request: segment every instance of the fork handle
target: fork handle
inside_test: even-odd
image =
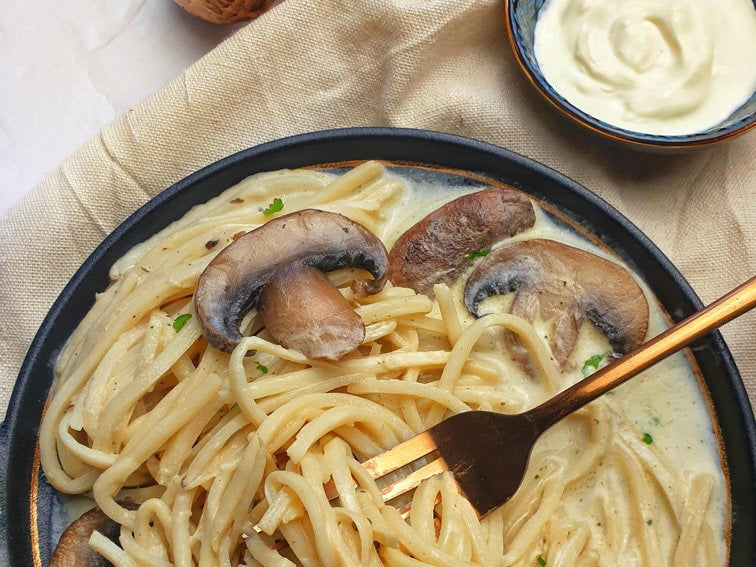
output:
[[[539,429],[543,431],[566,416],[661,360],[680,350],[695,340],[750,310],[756,306],[756,275],[746,282],[704,308],[645,343],[635,350],[594,373],[551,398],[547,401],[527,412],[540,425]]]

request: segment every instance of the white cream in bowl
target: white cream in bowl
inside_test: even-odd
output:
[[[716,126],[750,98],[756,88],[756,11],[751,0],[549,0],[540,11],[535,31],[535,55],[544,76],[554,89],[575,106],[593,117],[618,127],[649,134],[680,135],[697,133]]]

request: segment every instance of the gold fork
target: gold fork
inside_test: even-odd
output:
[[[628,354],[606,366],[529,411],[514,416],[484,411],[471,411],[452,416],[389,450],[362,463],[363,467],[377,480],[424,457],[434,460],[386,486],[382,490],[383,501],[388,501],[415,488],[424,480],[443,471],[451,471],[461,491],[481,517],[502,505],[516,492],[522,480],[533,445],[539,436],[553,424],[662,359],[680,350],[698,338],[752,309],[756,304],[756,276],[745,283]]]

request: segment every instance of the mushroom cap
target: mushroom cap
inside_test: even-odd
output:
[[[298,350],[310,358],[322,358],[330,360],[337,360],[356,349],[365,338],[365,327],[361,318],[337,288],[333,286],[326,275],[316,268],[294,263],[283,266],[274,272],[261,292],[258,309],[268,331],[281,345]]]
[[[533,239],[509,243],[495,249],[478,264],[467,281],[464,293],[465,304],[469,312],[478,318],[480,302],[492,295],[517,292],[511,312],[532,322],[538,314],[545,320],[554,319],[554,330],[550,334],[550,346],[558,361],[563,365],[572,351],[576,341],[580,325],[586,317],[606,335],[616,353],[624,354],[638,347],[645,339],[648,327],[649,306],[641,288],[627,271],[617,264],[586,251],[551,240]]]
[[[471,265],[467,256],[472,252],[485,248],[506,237],[510,237],[534,225],[535,213],[531,201],[523,192],[510,188],[488,188],[453,200],[426,216],[403,234],[392,247],[389,256],[389,278],[394,285],[411,288],[418,292],[433,297],[433,285],[437,283],[451,284],[465,270]]]
[[[356,296],[378,292],[385,284],[388,265],[388,256],[383,243],[372,233],[364,227],[339,214],[315,209],[306,209],[273,219],[241,237],[222,250],[208,265],[199,277],[194,296],[195,309],[204,334],[210,345],[230,353],[242,338],[239,326],[244,315],[257,304],[261,290],[278,268],[291,264],[307,266],[323,271],[329,271],[345,267],[363,268],[372,274],[373,280],[356,280],[351,284]]]
[[[120,525],[111,519],[98,507],[94,507],[80,516],[62,534],[52,554],[48,567],[109,567],[111,563],[88,546],[89,539],[93,531],[97,531],[112,541],[117,543],[120,533]],[[136,510],[139,506],[129,501],[120,503],[125,507],[131,510]]]

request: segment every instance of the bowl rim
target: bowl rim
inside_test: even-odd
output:
[[[644,148],[687,149],[709,145],[743,135],[756,127],[756,110],[743,119],[743,123],[732,129],[733,125],[720,131],[715,130],[688,135],[668,135],[650,134],[624,129],[599,120],[563,98],[555,95],[543,86],[536,73],[525,56],[521,45],[515,38],[515,16],[514,9],[520,0],[505,0],[504,7],[506,33],[517,63],[529,81],[544,98],[563,116],[582,127],[617,142]],[[544,76],[542,82],[548,83]],[[756,9],[756,0],[752,1]]]

